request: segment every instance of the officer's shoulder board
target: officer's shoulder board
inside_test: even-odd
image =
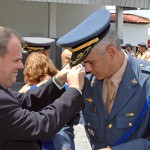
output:
[[[150,63],[148,64],[141,63],[140,65],[139,63],[140,68],[143,73],[150,74]]]

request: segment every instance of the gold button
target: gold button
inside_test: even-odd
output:
[[[109,124],[108,127],[109,129],[112,128],[112,124]]]
[[[93,112],[97,113],[96,112],[96,107],[94,107],[92,111]]]
[[[129,123],[129,127],[132,127],[132,123]]]
[[[89,129],[88,130],[90,135],[94,137],[94,135],[95,135],[93,130]]]

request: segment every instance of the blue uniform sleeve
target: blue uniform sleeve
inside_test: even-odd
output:
[[[150,150],[150,138],[148,139],[138,138],[140,139],[136,139],[129,142],[127,142],[123,144],[116,146],[110,148],[113,150]]]
[[[65,125],[54,137],[53,141],[55,149],[56,150],[61,150],[66,149],[75,150],[74,135],[73,130],[74,132],[73,125]]]

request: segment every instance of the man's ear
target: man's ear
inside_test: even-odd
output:
[[[108,49],[106,49],[110,56],[111,57],[113,58],[114,57],[116,52],[116,48],[112,45],[110,45],[106,48]]]

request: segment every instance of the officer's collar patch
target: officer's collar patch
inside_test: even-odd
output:
[[[135,79],[131,80],[132,85],[135,85],[139,82],[134,78]]]

